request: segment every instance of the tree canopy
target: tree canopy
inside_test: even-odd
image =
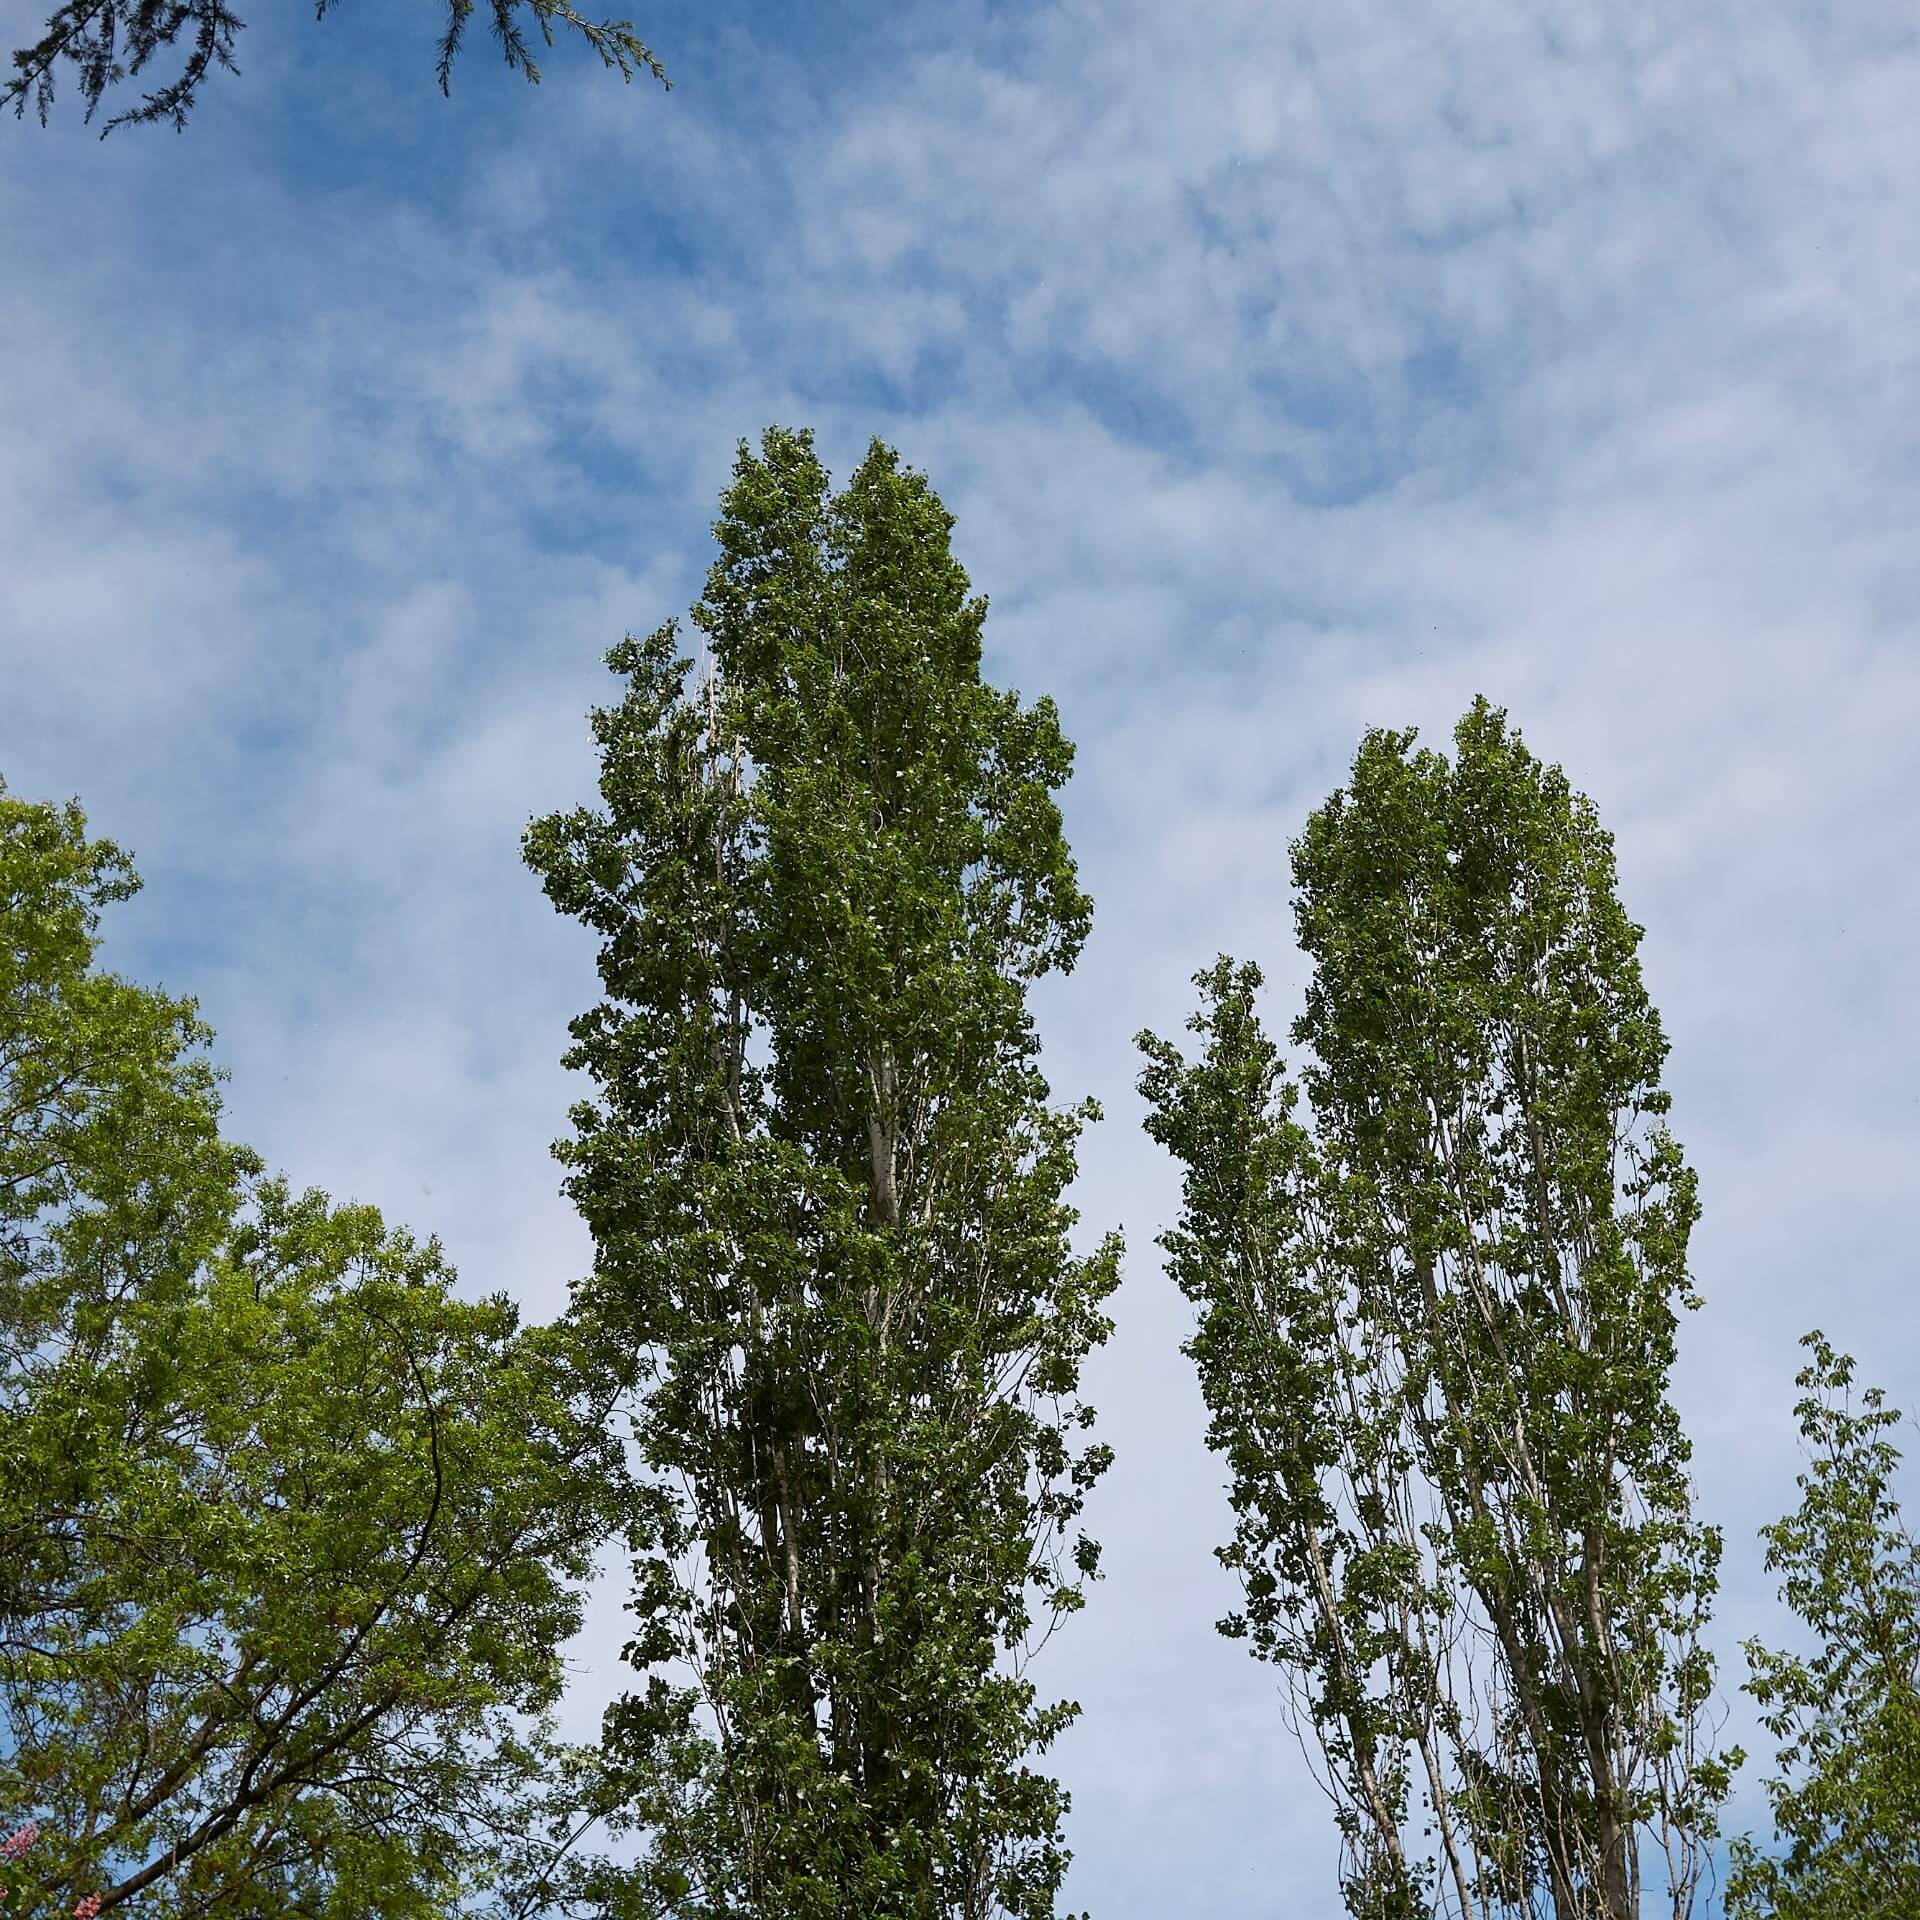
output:
[[[79,809],[0,796],[0,1822],[0,1895],[8,1914],[166,1914],[170,1920],[1057,1920],[1069,1796],[1038,1763],[1080,1709],[1040,1698],[1031,1662],[1100,1572],[1083,1507],[1111,1460],[1080,1387],[1120,1274],[1118,1235],[1078,1244],[1069,1193],[1092,1104],[1055,1105],[1028,997],[1075,964],[1092,923],[1058,805],[1074,756],[1055,709],[987,681],[984,620],[933,487],[878,440],[837,492],[806,433],[775,428],[738,451],[689,645],[674,621],[610,651],[620,696],[592,717],[600,801],[533,820],[522,849],[553,905],[597,935],[601,1000],[573,1019],[567,1063],[592,1084],[555,1151],[595,1252],[560,1320],[526,1329],[507,1294],[464,1301],[439,1242],[284,1179],[229,1137],[199,1007],[102,966],[100,921],[141,883]],[[1262,971],[1224,956],[1198,974],[1192,1051],[1141,1033],[1147,1130],[1180,1165],[1181,1214],[1160,1242],[1199,1319],[1187,1343],[1230,1489],[1240,1605],[1219,1627],[1273,1666],[1339,1829],[1341,1894],[1354,1920],[1625,1920],[1695,1911],[1739,1752],[1718,1752],[1709,1636],[1722,1541],[1695,1513],[1688,1441],[1670,1392],[1699,1203],[1661,1079],[1668,1048],[1597,812],[1482,699],[1440,753],[1376,729],[1289,851],[1306,984],[1296,1082],[1261,1020]],[[1800,1377],[1801,1503],[1762,1535],[1801,1646],[1747,1644],[1748,1688],[1777,1742],[1772,1839],[1732,1842],[1728,1920],[1902,1920],[1920,1909],[1920,1556],[1895,1494],[1897,1415],[1818,1332]],[[598,1547],[618,1536],[631,1556],[634,1675],[590,1747],[555,1739],[562,1661]],[[597,1823],[640,1842],[632,1864],[575,1849]]]
[[[257,1156],[222,1141],[216,1080],[195,1005],[121,980],[96,965],[98,914],[139,884],[120,849],[87,836],[81,810],[20,802],[0,787],[0,1512],[0,1698],[10,1745],[0,1760],[0,1823],[40,1819],[39,1841],[5,1870],[9,1914],[60,1896],[183,1916],[444,1916],[477,1897],[517,1911],[552,1874],[554,1840],[592,1768],[551,1742],[548,1716],[561,1690],[558,1648],[578,1627],[579,1594],[622,1478],[605,1415],[618,1386],[584,1361],[566,1323],[523,1331],[508,1299],[462,1302],[437,1244],[263,1175]]]

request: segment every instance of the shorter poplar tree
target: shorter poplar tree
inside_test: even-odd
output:
[[[1639,1920],[1643,1889],[1689,1911],[1729,1771],[1708,1749],[1711,1662],[1701,1642],[1721,1543],[1691,1512],[1687,1444],[1667,1392],[1679,1309],[1696,1301],[1686,1264],[1695,1182],[1664,1122],[1663,1034],[1639,974],[1636,928],[1616,898],[1612,849],[1592,810],[1483,700],[1457,726],[1453,760],[1377,730],[1292,850],[1298,929],[1314,970],[1293,1039],[1306,1050],[1311,1126],[1255,1011],[1260,971],[1225,959],[1199,976],[1198,1058],[1145,1033],[1148,1129],[1182,1163],[1183,1216],[1161,1243],[1200,1320],[1189,1346],[1230,1481],[1237,1530],[1220,1558],[1242,1578],[1246,1605],[1222,1627],[1276,1666],[1338,1812],[1346,1904],[1358,1920],[1539,1915],[1558,1920]]]

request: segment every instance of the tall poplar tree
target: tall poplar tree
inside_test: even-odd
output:
[[[981,679],[982,600],[949,550],[952,519],[924,480],[878,442],[837,495],[806,434],[774,429],[740,454],[714,530],[720,551],[692,617],[708,645],[698,682],[670,624],[609,654],[625,697],[594,716],[603,806],[535,821],[525,851],[556,906],[598,931],[604,1001],[574,1021],[570,1060],[597,1084],[559,1155],[598,1252],[584,1304],[644,1390],[634,1434],[650,1488],[633,1515],[638,1630],[625,1655],[648,1679],[608,1713],[605,1750],[650,1841],[622,1909],[689,1920],[1050,1917],[1065,1865],[1062,1788],[1028,1766],[1078,1710],[1038,1703],[1025,1656],[1081,1598],[1098,1553],[1074,1522],[1108,1456],[1077,1393],[1082,1358],[1111,1331],[1101,1306],[1117,1282],[1118,1241],[1078,1258],[1069,1246],[1076,1134],[1095,1109],[1051,1107],[1026,998],[1032,981],[1073,965],[1090,920],[1054,802],[1072,759],[1050,700],[1027,706]]]
[[[1202,1311],[1190,1342],[1239,1522],[1222,1559],[1243,1577],[1246,1607],[1222,1626],[1279,1666],[1338,1809],[1349,1911],[1372,1920],[1441,1914],[1639,1920],[1643,1891],[1678,1916],[1690,1911],[1728,1773],[1709,1748],[1710,1662],[1699,1637],[1715,1587],[1720,1538],[1692,1517],[1686,1441],[1667,1393],[1697,1202],[1658,1080],[1667,1046],[1635,958],[1640,935],[1617,901],[1611,845],[1590,807],[1481,700],[1458,725],[1452,763],[1402,733],[1370,732],[1351,774],[1292,847],[1298,931],[1314,971],[1293,1039],[1306,1050],[1311,1127],[1254,1010],[1260,972],[1224,959],[1200,976],[1199,1058],[1142,1034],[1150,1130],[1184,1166],[1184,1214],[1164,1243],[1175,1279]]]

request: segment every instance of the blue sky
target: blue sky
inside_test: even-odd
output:
[[[233,1126],[291,1173],[440,1234],[471,1291],[508,1290],[544,1319],[588,1258],[545,1151],[565,1125],[564,1022],[594,994],[589,937],[554,918],[516,854],[529,815],[589,797],[605,648],[686,608],[737,439],[808,424],[840,476],[876,432],[934,480],[989,613],[989,671],[1058,703],[1081,753],[1066,812],[1097,914],[1083,965],[1040,1004],[1056,1091],[1104,1099],[1081,1187],[1088,1232],[1121,1223],[1132,1247],[1115,1338],[1092,1380],[1119,1461],[1094,1508],[1109,1577],[1038,1670],[1087,1710],[1056,1756],[1074,1795],[1072,1900],[1100,1915],[1332,1918],[1332,1835],[1261,1672],[1210,1630],[1233,1597],[1210,1554],[1227,1521],[1153,1241],[1174,1210],[1174,1176],[1140,1132],[1131,1035],[1179,1027],[1193,970],[1224,948],[1268,966],[1276,1027],[1298,1000],[1284,849],[1372,723],[1446,729],[1484,691],[1599,804],[1671,1039],[1676,1128],[1703,1175],[1699,1284],[1677,1389],[1696,1442],[1702,1508],[1729,1529],[1720,1640],[1735,1732],[1743,1634],[1782,1631],[1753,1531],[1792,1498],[1795,1336],[1818,1323],[1906,1406],[1918,1404],[1914,737],[1920,725],[1920,28],[1905,1],[1587,6],[1512,1],[881,6],[658,6],[638,20],[676,85],[627,89],[563,45],[530,90],[476,37],[444,102],[431,82],[433,10],[265,8],[186,133],[0,125],[0,771],[22,795],[79,796],[149,880],[110,932],[114,965],[200,996],[230,1066]],[[619,1571],[596,1594],[569,1717],[583,1738],[619,1681]],[[33,0],[0,0],[9,48],[43,17]]]

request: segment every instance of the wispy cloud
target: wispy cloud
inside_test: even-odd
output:
[[[1087,959],[1042,1005],[1056,1085],[1107,1100],[1082,1187],[1089,1228],[1123,1220],[1134,1252],[1097,1391],[1121,1459],[1097,1506],[1110,1577],[1041,1670],[1087,1709],[1058,1758],[1076,1794],[1074,1899],[1101,1914],[1332,1915],[1331,1837],[1263,1677],[1210,1629],[1232,1598],[1209,1553],[1228,1523],[1151,1238],[1171,1217],[1174,1181],[1138,1131],[1130,1034],[1184,1017],[1187,973],[1224,947],[1268,964],[1277,1023],[1297,997],[1284,848],[1370,724],[1419,724],[1433,740],[1484,690],[1600,804],[1672,1040],[1677,1127],[1704,1175],[1697,1269],[1711,1305],[1688,1328],[1682,1385],[1707,1508],[1730,1525],[1725,1646],[1774,1615],[1751,1529],[1791,1497],[1793,1336],[1816,1319],[1909,1405],[1920,1401],[1912,1328],[1915,830],[1920,372],[1920,52],[1910,8],[1519,6],[883,8],[863,3],[800,15],[670,8],[644,23],[677,78],[661,99],[558,60],[537,92],[472,62],[448,105],[358,22],[257,19],[236,80],[184,138],[5,128],[0,285],[0,765],[18,791],[81,795],[150,876],[110,949],[124,967],[201,993],[232,1063],[235,1124],[280,1163],[442,1234],[470,1289],[508,1288],[544,1318],[588,1256],[544,1153],[565,1122],[564,1022],[594,991],[587,937],[554,921],[515,856],[527,815],[588,796],[604,646],[685,607],[735,440],[772,421],[813,425],[838,472],[876,431],[933,476],[982,590],[995,675],[1057,696],[1082,751],[1068,816],[1099,910]],[[580,1647],[579,1732],[620,1679],[617,1573]]]

